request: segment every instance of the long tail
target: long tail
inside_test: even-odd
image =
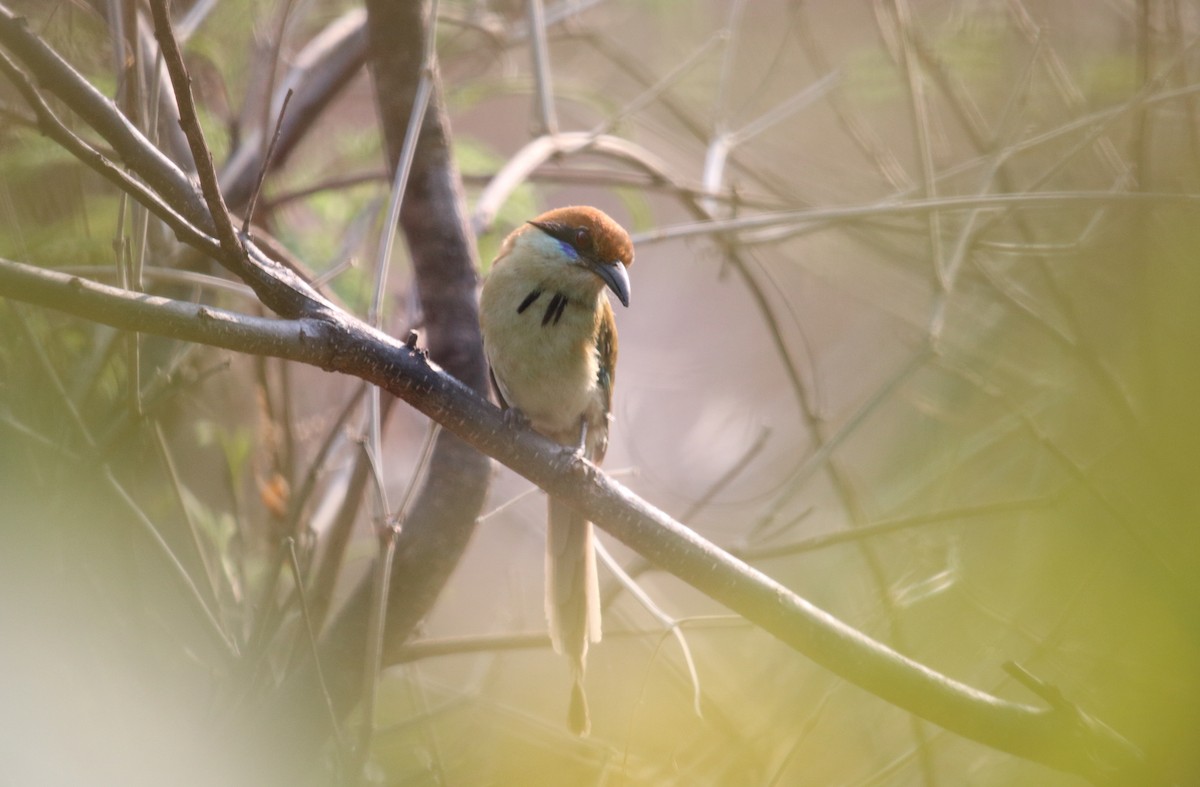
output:
[[[601,627],[598,580],[594,544],[593,525],[567,505],[550,497],[546,558],[546,593],[545,606],[551,640],[556,651],[565,655],[570,659],[574,681],[568,713],[568,723],[571,730],[578,735],[587,735],[591,727],[583,684],[588,645],[601,640]]]

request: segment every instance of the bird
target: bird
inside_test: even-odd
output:
[[[597,207],[571,206],[549,210],[515,229],[505,238],[484,282],[480,297],[480,324],[494,390],[509,422],[523,424],[599,465],[607,451],[618,343],[614,313],[607,294],[611,292],[624,307],[629,305],[633,243],[623,227]],[[601,641],[601,626],[593,525],[565,503],[549,496],[545,567],[545,611],[553,649],[569,659],[573,681],[567,715],[568,727],[580,736],[590,733],[590,717],[583,685],[589,644]]]

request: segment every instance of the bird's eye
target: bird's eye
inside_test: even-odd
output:
[[[591,238],[591,234],[588,228],[584,227],[578,227],[575,232],[574,244],[577,249],[584,249],[589,246]]]

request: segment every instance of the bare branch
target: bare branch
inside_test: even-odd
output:
[[[1108,729],[1084,724],[1053,709],[1043,710],[1001,700],[938,673],[890,649],[816,607],[651,506],[582,458],[564,455],[554,443],[529,430],[516,431],[509,427],[498,409],[424,359],[420,353],[350,317],[331,319],[270,320],[129,292],[0,259],[0,294],[131,330],[158,333],[242,351],[274,355],[361,377],[386,388],[479,450],[499,460],[550,493],[565,500],[620,541],[833,672],[892,703],[959,734],[1008,752],[1105,783],[1123,775],[1155,784],[1138,751]]]
[[[559,131],[555,105],[547,38],[547,27],[542,0],[528,0],[528,21],[531,38],[531,50],[533,61],[533,69],[537,90],[539,118],[539,133],[553,135]]]
[[[289,88],[286,93],[275,125],[275,129],[265,153],[263,164],[261,168],[245,212],[242,229],[242,235],[248,235],[257,203],[265,178],[267,171],[271,164],[275,150],[280,138],[283,124],[288,105],[293,95],[293,91]]]
[[[202,192],[209,209],[209,214],[216,229],[216,235],[227,257],[232,260],[246,253],[237,235],[220,189],[215,167],[197,115],[190,80],[182,54],[173,32],[167,0],[150,0],[155,26],[155,33],[173,84],[180,114],[180,122],[188,141],[198,173]]]

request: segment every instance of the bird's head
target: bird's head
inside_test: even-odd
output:
[[[629,306],[630,284],[627,269],[633,262],[633,244],[627,232],[609,216],[596,208],[585,206],[572,206],[551,210],[528,222],[525,234],[535,233],[529,240],[541,248],[560,264],[571,266],[570,270],[585,272],[612,291],[624,306]]]

